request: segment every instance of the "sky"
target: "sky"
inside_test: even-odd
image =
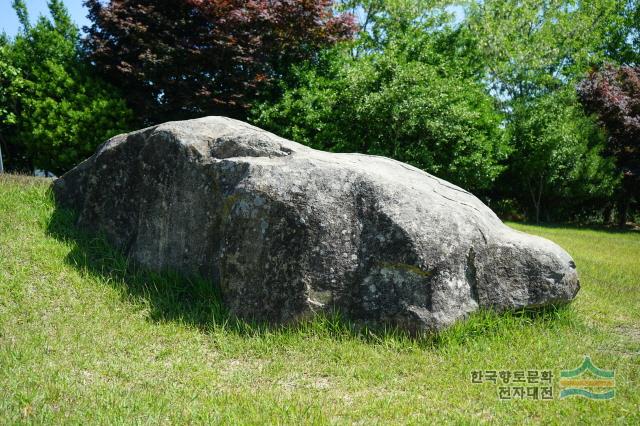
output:
[[[19,27],[19,23],[15,12],[12,8],[12,0],[0,0],[0,33],[4,32],[13,37],[17,32]],[[87,12],[82,4],[83,0],[64,0],[64,3],[68,9],[71,16],[77,25],[81,28],[89,22],[86,16]],[[29,14],[30,19],[33,23],[40,15],[48,15],[47,0],[25,0]]]
[[[16,15],[11,6],[13,0],[0,0],[0,33],[4,32],[13,37],[17,32],[19,27],[19,23]],[[87,12],[85,7],[82,4],[83,0],[63,0],[70,13],[71,16],[80,29],[89,23],[86,17]],[[47,0],[25,0],[28,8],[30,19],[33,22],[42,14],[48,15]],[[450,6],[448,10],[456,15],[455,22],[460,22],[464,16],[464,12],[462,8],[458,6]]]

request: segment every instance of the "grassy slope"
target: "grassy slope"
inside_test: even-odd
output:
[[[120,423],[206,421],[256,423],[264,421],[363,422],[423,422],[429,418],[459,422],[495,421],[515,423],[545,421],[640,422],[640,235],[514,225],[519,229],[544,236],[561,244],[574,256],[582,277],[582,291],[571,307],[535,317],[519,315],[478,315],[436,338],[413,341],[393,333],[359,335],[329,318],[289,330],[263,330],[228,323],[205,283],[127,269],[126,261],[98,240],[86,239],[71,229],[72,217],[68,212],[54,212],[45,181],[0,176],[0,423],[55,421]],[[602,402],[578,399],[500,402],[494,384],[471,385],[470,372],[476,369],[551,369],[555,372],[578,366],[587,353],[598,367],[616,370],[617,395],[614,400]]]

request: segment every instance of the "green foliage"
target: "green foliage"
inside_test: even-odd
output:
[[[587,1],[565,0],[471,0],[467,9],[468,17],[465,28],[471,38],[476,39],[485,69],[487,79],[495,92],[508,101],[520,97],[528,98],[558,89],[569,82],[581,78],[590,64],[602,61],[606,57],[605,45],[610,29],[616,24],[622,8],[619,0],[595,0]]]
[[[127,129],[132,116],[123,99],[114,94],[113,88],[93,76],[91,68],[83,61],[79,46],[80,36],[61,0],[49,0],[49,7],[52,20],[40,17],[35,25],[30,25],[23,1],[15,1],[14,5],[22,24],[21,32],[1,48],[0,67],[0,78],[9,83],[0,93],[0,112],[11,119],[2,122],[13,126],[10,130],[2,128],[4,141],[7,146],[6,161],[8,168],[28,170],[34,167],[51,171],[57,174],[62,173],[90,155],[98,145],[111,136]]]
[[[617,181],[613,162],[602,157],[601,153],[604,147],[605,137],[593,119],[584,114],[573,90],[569,88],[528,100],[522,100],[513,104],[513,111],[506,131],[514,149],[509,161],[509,169],[501,183],[506,190],[513,194],[526,209],[530,219],[540,220],[541,212],[548,219],[552,217],[566,219],[577,214],[589,213],[585,206],[594,204],[599,207],[612,195]]]
[[[7,59],[7,55],[8,47],[0,42],[0,135],[4,135],[8,127],[16,124],[15,107],[12,107],[12,103],[19,99],[24,82],[21,76],[20,70],[13,66]]]
[[[605,38],[606,42],[607,59],[616,63],[627,65],[640,65],[640,0],[625,0],[618,3],[619,7],[618,13],[614,15]]]
[[[465,40],[455,30],[444,30],[434,35],[423,28],[441,24],[442,19],[410,19],[402,15],[395,21],[392,9],[383,13],[386,19],[373,20],[374,26],[368,30],[372,35],[362,34],[356,43],[329,52],[320,63],[298,68],[295,84],[285,87],[282,99],[274,103],[265,103],[254,110],[253,122],[277,133],[317,148],[342,152],[357,152],[388,156],[413,165],[474,191],[488,188],[503,168],[499,163],[508,152],[500,127],[501,118],[483,84],[476,80],[455,54],[456,47],[464,47]],[[381,40],[378,36],[379,32],[386,34]]]
[[[495,190],[498,197],[516,199],[525,209],[529,219],[540,220],[572,219],[593,214],[607,206],[619,179],[610,161],[603,159],[602,153],[605,136],[581,110],[575,96],[575,86],[592,64],[601,62],[613,53],[610,48],[623,32],[626,44],[630,33],[623,15],[627,5],[615,0],[596,0],[590,1],[554,0],[542,2],[534,0],[487,0],[468,2],[468,17],[462,28],[479,47],[478,56],[486,81],[508,117],[507,136],[513,149],[506,173]]]
[[[29,18],[28,10],[24,1],[25,0],[13,0],[12,6],[16,13],[19,21],[22,26],[27,31],[31,26]]]
[[[25,83],[22,77],[19,69],[12,65],[8,57],[9,46],[7,46],[8,41],[4,38],[0,38],[0,157],[0,162],[3,166],[0,171],[1,173],[4,169],[7,157],[11,157],[12,161],[7,164],[24,162],[24,157],[16,150],[10,150],[13,146],[9,146],[8,141],[15,132],[17,118],[16,114],[17,110],[17,106],[21,98]]]

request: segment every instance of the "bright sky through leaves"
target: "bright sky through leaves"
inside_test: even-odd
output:
[[[0,33],[4,32],[12,37],[17,33],[19,26],[19,22],[16,14],[12,7],[12,0],[0,0]],[[64,3],[75,23],[81,28],[89,23],[86,17],[87,12],[82,4],[83,0],[64,0]],[[44,14],[48,16],[47,0],[26,0],[26,4],[29,12],[30,20],[34,23],[38,16]]]

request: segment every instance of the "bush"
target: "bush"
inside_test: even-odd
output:
[[[92,154],[98,145],[110,137],[128,129],[133,115],[115,89],[97,78],[81,57],[79,29],[72,23],[68,13],[61,0],[50,0],[49,5],[52,21],[41,16],[34,27],[30,25],[23,0],[15,0],[14,6],[21,20],[22,29],[15,39],[5,42],[0,60],[0,77],[7,81],[9,89],[0,95],[0,110],[13,119],[1,128],[7,152],[6,164],[8,169],[19,170],[31,170],[38,168],[61,174]],[[17,87],[21,90],[11,90]]]
[[[282,99],[272,104],[265,103],[256,109],[252,118],[255,123],[284,136],[319,149],[342,152],[357,152],[387,156],[406,162],[473,191],[480,191],[489,187],[503,169],[500,163],[509,151],[500,128],[501,116],[495,109],[493,99],[487,94],[483,85],[451,69],[419,60],[409,59],[401,45],[388,47],[384,51],[353,58],[346,49],[330,52],[319,67],[299,68],[297,85],[285,87]]]

